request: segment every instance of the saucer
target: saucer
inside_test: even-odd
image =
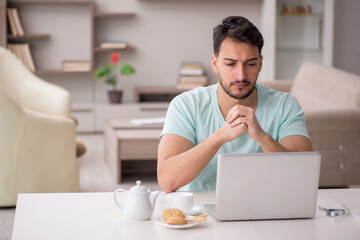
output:
[[[175,225],[167,224],[163,217],[159,217],[155,219],[155,222],[160,225],[167,228],[176,229],[181,229],[190,228],[195,226],[200,222],[188,222],[187,224],[179,225]],[[194,216],[192,216],[186,215],[186,218],[190,218]]]
[[[191,212],[187,212],[184,214],[189,215],[196,215],[201,212],[202,209],[200,205],[194,205],[190,211]]]

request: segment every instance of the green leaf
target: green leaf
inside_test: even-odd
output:
[[[95,71],[94,75],[97,77],[101,77],[105,76],[106,72],[104,69],[100,69],[100,70]]]
[[[95,71],[94,75],[99,78],[103,77],[110,74],[114,74],[112,73],[115,68],[115,66],[111,64],[106,64],[102,67],[104,68],[99,69],[96,71]]]
[[[135,70],[132,66],[128,64],[123,64],[120,69],[120,73],[124,75],[130,75],[135,73]]]

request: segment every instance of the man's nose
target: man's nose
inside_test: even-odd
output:
[[[236,70],[235,74],[235,78],[241,81],[242,80],[246,79],[246,77],[245,70],[243,65],[239,65],[236,69],[235,72]]]

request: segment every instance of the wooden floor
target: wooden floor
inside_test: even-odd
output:
[[[87,151],[85,155],[78,159],[80,175],[80,192],[111,192],[120,187],[124,189],[128,189],[135,184],[136,180],[142,180],[144,186],[152,190],[162,190],[157,183],[155,171],[144,173],[134,173],[124,174],[122,178],[122,182],[120,185],[112,181],[113,178],[110,176],[110,172],[104,160],[104,139],[102,134],[82,134],[77,136],[87,146]],[[0,208],[0,240],[10,240],[13,226],[15,212],[15,208]]]

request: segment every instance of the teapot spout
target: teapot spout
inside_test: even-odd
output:
[[[154,209],[156,201],[157,198],[160,193],[160,191],[154,191],[150,193],[150,204],[151,202],[152,209]]]

